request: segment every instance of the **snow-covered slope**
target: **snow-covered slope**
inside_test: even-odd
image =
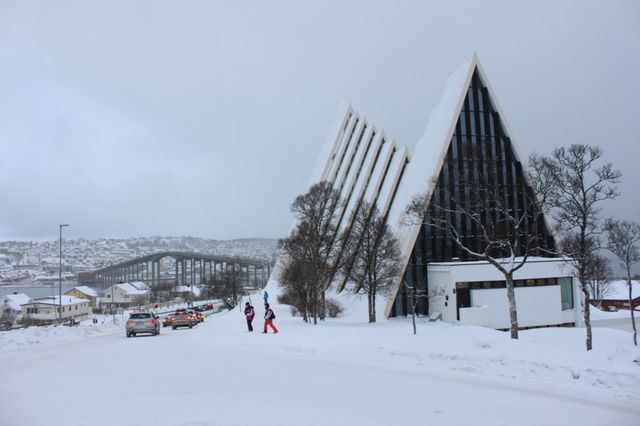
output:
[[[150,425],[320,425],[467,424],[482,425],[601,424],[635,425],[640,417],[640,351],[632,346],[629,332],[594,328],[594,351],[584,351],[584,329],[541,329],[522,332],[520,341],[510,341],[508,334],[483,328],[457,326],[443,323],[419,322],[418,334],[413,336],[409,320],[399,319],[368,325],[365,311],[347,313],[343,319],[331,319],[315,327],[288,316],[288,309],[274,303],[279,334],[248,333],[240,310],[215,315],[196,328],[180,330],[163,329],[160,336],[125,339],[123,325],[85,323],[75,328],[36,328],[0,333],[0,405],[1,425]],[[254,295],[252,299],[259,318],[264,310]]]

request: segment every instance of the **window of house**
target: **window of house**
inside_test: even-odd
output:
[[[562,277],[557,280],[561,290],[561,296],[562,310],[569,310],[574,308],[573,290],[572,279],[571,277]]]

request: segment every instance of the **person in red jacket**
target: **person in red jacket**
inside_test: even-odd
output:
[[[255,312],[253,306],[248,302],[246,302],[245,305],[244,313],[246,317],[248,329],[249,333],[253,331],[252,322],[254,318],[255,314]]]
[[[273,321],[275,319],[275,315],[272,309],[270,308],[268,303],[265,303],[265,313],[264,318],[265,320],[263,333],[267,334],[267,326],[271,327],[274,333],[278,333],[278,329],[274,326]]]

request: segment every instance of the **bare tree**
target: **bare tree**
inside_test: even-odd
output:
[[[313,319],[315,325],[319,316],[322,320],[326,314],[324,305],[326,290],[335,274],[340,269],[338,251],[339,232],[335,224],[336,214],[336,208],[339,203],[339,195],[329,182],[322,182],[312,186],[307,193],[297,197],[291,206],[291,210],[297,218],[298,222],[296,227],[287,238],[281,239],[279,243],[287,257],[287,262],[298,262],[303,264],[304,280],[311,289],[309,293],[309,312]],[[300,264],[295,267],[300,269]]]
[[[422,300],[433,300],[441,297],[445,294],[445,290],[441,287],[428,289],[424,286],[420,286],[415,282],[413,286],[406,282],[402,282],[405,288],[412,307],[412,315],[413,335],[417,334],[416,319],[416,310],[418,303]]]
[[[149,302],[149,298],[148,295],[138,294],[140,295],[135,295],[132,300],[132,305],[137,306],[142,306]]]
[[[515,272],[525,265],[530,256],[546,252],[551,248],[544,234],[544,215],[543,210],[551,187],[545,174],[532,174],[529,179],[530,184],[523,183],[508,189],[499,184],[496,177],[499,167],[494,160],[480,161],[481,155],[473,152],[473,147],[469,146],[470,154],[466,157],[473,159],[468,161],[464,175],[459,177],[458,184],[453,186],[439,185],[434,181],[433,186],[440,189],[431,194],[415,196],[407,208],[407,214],[412,222],[418,217],[422,224],[442,230],[455,244],[461,251],[472,258],[486,261],[502,273],[505,279],[509,305],[510,333],[512,339],[518,339],[518,322],[513,277]],[[514,200],[521,200],[521,207],[515,205]]]
[[[632,282],[631,267],[640,261],[640,251],[637,245],[640,240],[640,224],[632,221],[622,220],[616,220],[609,218],[605,223],[604,227],[607,235],[608,241],[607,247],[614,255],[620,259],[621,265],[625,270],[628,289],[630,316],[632,324],[634,345],[637,345],[637,332],[634,317],[634,310],[632,292]]]
[[[567,148],[556,148],[549,157],[540,157],[538,164],[545,175],[550,177],[552,188],[551,196],[552,212],[558,231],[562,237],[561,250],[579,280],[583,298],[584,320],[586,331],[586,350],[592,350],[592,336],[589,305],[590,296],[588,287],[587,274],[588,263],[592,256],[600,247],[601,202],[618,197],[617,185],[622,175],[609,163],[597,166],[604,152],[598,147],[575,144]]]
[[[302,314],[304,322],[309,322],[315,297],[315,288],[307,279],[308,274],[305,269],[306,263],[300,260],[292,259],[280,270],[279,282],[283,290],[279,300],[294,307],[296,311]]]
[[[171,293],[173,289],[175,284],[172,282],[168,282],[160,282],[150,287],[150,301],[155,303],[156,302],[163,302],[171,298]]]
[[[352,243],[347,249],[351,254],[353,262],[349,271],[349,279],[352,283],[351,290],[354,294],[366,294],[368,298],[368,305],[369,323],[376,322],[376,314],[375,299],[378,294],[387,294],[400,273],[400,253],[397,241],[390,230],[385,217],[381,216],[376,206],[363,202],[360,207],[354,221],[351,232],[352,237],[348,240]]]
[[[603,300],[605,297],[613,293],[613,289],[611,283],[612,272],[609,263],[608,259],[595,253],[587,264],[586,277],[589,289],[594,305],[600,308]]]
[[[233,265],[227,268],[222,272],[213,277],[210,278],[205,285],[204,294],[207,298],[216,299],[220,299],[228,309],[232,309],[237,306],[241,296],[243,282],[242,275],[237,269],[237,265]]]
[[[2,306],[2,310],[0,314],[0,329],[8,330],[12,328],[15,322],[17,315],[15,311],[7,304]]]

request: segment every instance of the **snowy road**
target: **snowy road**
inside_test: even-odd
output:
[[[335,348],[331,347],[323,330],[314,338],[315,329],[303,325],[296,319],[284,318],[279,335],[249,334],[243,330],[240,315],[234,312],[213,317],[194,329],[172,330],[165,328],[159,337],[125,338],[123,329],[79,340],[57,343],[46,343],[0,354],[0,424],[5,425],[262,425],[419,425],[432,424],[455,425],[535,425],[558,424],[605,425],[638,425],[640,410],[637,406],[594,398],[589,393],[567,392],[564,388],[544,387],[532,384],[417,368],[409,362],[405,365],[372,355],[370,347],[357,342],[358,335],[370,333],[367,328],[334,325]]]

